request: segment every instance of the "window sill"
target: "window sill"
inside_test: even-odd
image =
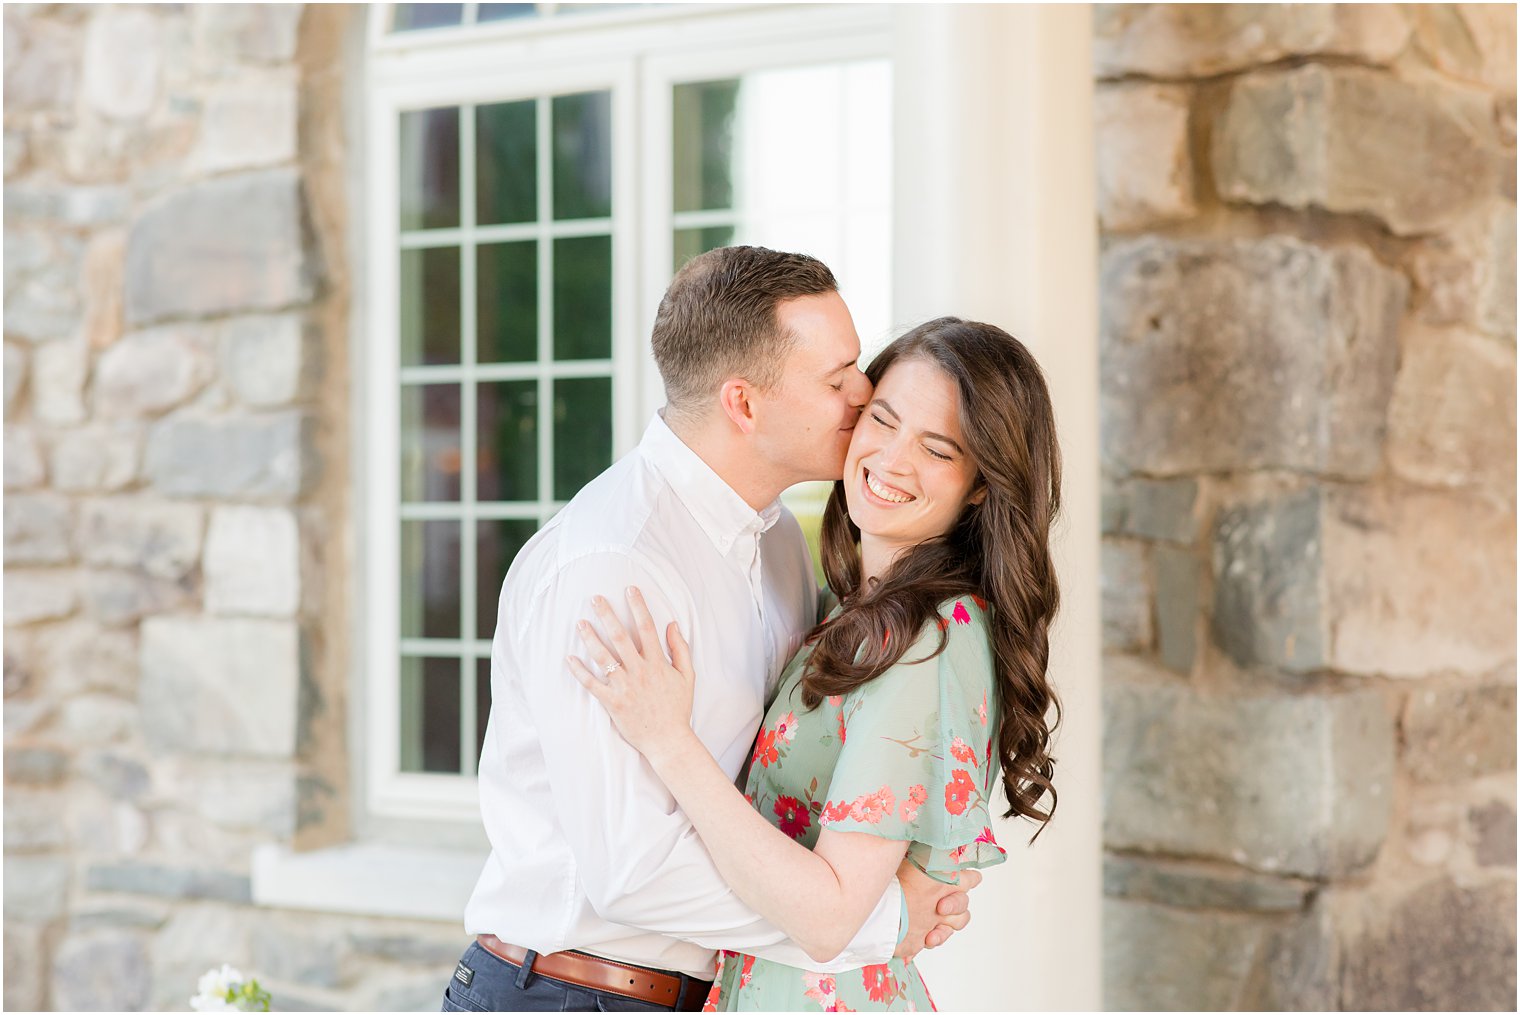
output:
[[[255,905],[345,914],[410,918],[462,924],[465,907],[486,859],[477,851],[371,843],[352,843],[330,848],[299,853],[278,845],[259,846],[252,859],[252,898]]]

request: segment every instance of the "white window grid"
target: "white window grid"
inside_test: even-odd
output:
[[[552,386],[554,379],[612,376],[614,459],[631,449],[645,420],[663,401],[663,390],[644,339],[669,276],[675,229],[714,213],[674,213],[671,204],[671,90],[676,84],[729,77],[760,69],[889,56],[891,23],[883,5],[789,9],[750,4],[727,7],[703,4],[534,19],[388,34],[389,11],[372,21],[368,111],[368,299],[364,345],[365,454],[360,489],[365,552],[355,684],[364,707],[362,769],[367,814],[382,818],[478,821],[477,783],[473,776],[399,771],[399,663],[404,654],[460,656],[462,768],[475,767],[475,659],[489,657],[491,633],[475,630],[476,550],[474,538],[461,538],[461,635],[458,639],[399,638],[399,542],[401,521],[522,519],[544,524],[564,503],[552,499]],[[609,218],[555,222],[552,217],[548,106],[553,96],[603,90],[612,92],[613,215]],[[536,501],[475,504],[475,381],[533,380],[538,382],[539,497]],[[475,221],[474,106],[531,98],[537,102],[538,218],[534,223],[478,226]],[[480,243],[538,240],[538,362],[477,364],[474,248]],[[552,245],[556,238],[606,234],[613,236],[613,353],[609,360],[552,361]],[[398,222],[398,117],[402,111],[460,106],[461,225],[452,229],[400,230]],[[396,365],[399,252],[457,245],[461,252],[461,365]],[[402,384],[461,383],[461,482],[459,502],[399,502],[399,394]]]

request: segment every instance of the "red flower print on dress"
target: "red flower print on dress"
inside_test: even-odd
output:
[[[982,725],[986,726],[988,721],[987,716],[987,692],[984,690],[983,700],[977,711],[979,717]]]
[[[975,785],[969,774],[964,770],[958,769],[953,772],[951,781],[945,786],[945,806],[947,811],[954,815],[959,815],[965,812],[972,793],[975,792]]]
[[[794,712],[789,712],[777,722],[775,730],[776,739],[780,742],[790,744],[795,736],[797,722]]]
[[[952,757],[962,762],[971,764],[974,768],[977,764],[975,752],[957,735],[953,739],[950,750]]]
[[[831,707],[838,707],[842,704],[843,696],[839,695],[831,695],[826,699]]]
[[[794,797],[782,795],[778,797],[774,807],[774,812],[780,820],[779,828],[787,835],[795,840],[801,838],[811,824],[809,810],[803,802]]]
[[[952,616],[957,624],[967,625],[971,623],[971,619],[969,613],[961,602],[957,601],[953,611]]]
[[[841,708],[838,714],[838,735],[841,745],[846,744],[847,732],[846,722],[843,709]]]
[[[911,822],[916,820],[920,806],[927,800],[927,793],[925,787],[920,783],[909,788],[908,797],[901,803],[900,816],[904,822]]]
[[[978,595],[974,594],[971,597],[978,608],[984,611],[987,609],[987,601]]]
[[[756,959],[755,955],[743,955],[743,962],[740,973],[739,984],[741,989],[746,987],[750,984]]]
[[[872,1001],[880,1003],[896,997],[899,990],[898,984],[887,963],[862,967],[863,982],[868,995]]]
[[[815,1001],[825,1012],[834,1011],[837,1002],[836,991],[836,982],[834,976],[811,972],[803,972],[803,979],[806,986],[805,996]]]
[[[851,806],[850,816],[853,820],[870,824],[878,824],[883,816],[890,816],[895,806],[895,798],[887,786],[883,786],[874,793],[860,796]]]
[[[949,858],[952,863],[961,863],[967,848],[966,846],[961,846],[953,849],[949,852]]]
[[[943,631],[947,629],[949,625],[949,620],[941,615],[936,618],[939,630]]]
[[[850,803],[841,801],[837,803],[830,802],[825,805],[822,814],[822,822],[826,824],[838,822],[849,819],[851,810]]]
[[[779,760],[779,754],[776,748],[776,735],[774,730],[764,730],[757,739],[754,756],[752,763],[757,763],[762,767],[766,767]]]

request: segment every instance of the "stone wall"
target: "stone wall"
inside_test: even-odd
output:
[[[1105,994],[1110,1009],[1512,1009],[1516,997],[1515,358],[1515,8],[1495,6],[1100,6],[1094,41],[1101,230],[1105,699]]]
[[[9,1009],[184,1009],[201,971],[224,961],[263,973],[279,1008],[432,1009],[464,938],[458,926],[283,912],[250,905],[249,857],[260,843],[321,844],[348,834],[347,752],[342,737],[347,666],[348,373],[343,120],[344,38],[361,12],[349,7],[174,5],[144,7],[16,5],[5,9],[4,461],[5,999]]]

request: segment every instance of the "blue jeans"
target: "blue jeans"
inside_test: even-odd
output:
[[[573,1011],[632,1012],[656,1012],[674,1010],[669,1007],[591,988],[581,987],[537,974],[531,967],[537,953],[529,952],[529,962],[523,968],[508,962],[473,942],[465,951],[446,989],[441,1010],[445,1012]],[[681,1002],[689,1002],[698,991],[697,1006],[706,996],[711,984],[685,976]]]

